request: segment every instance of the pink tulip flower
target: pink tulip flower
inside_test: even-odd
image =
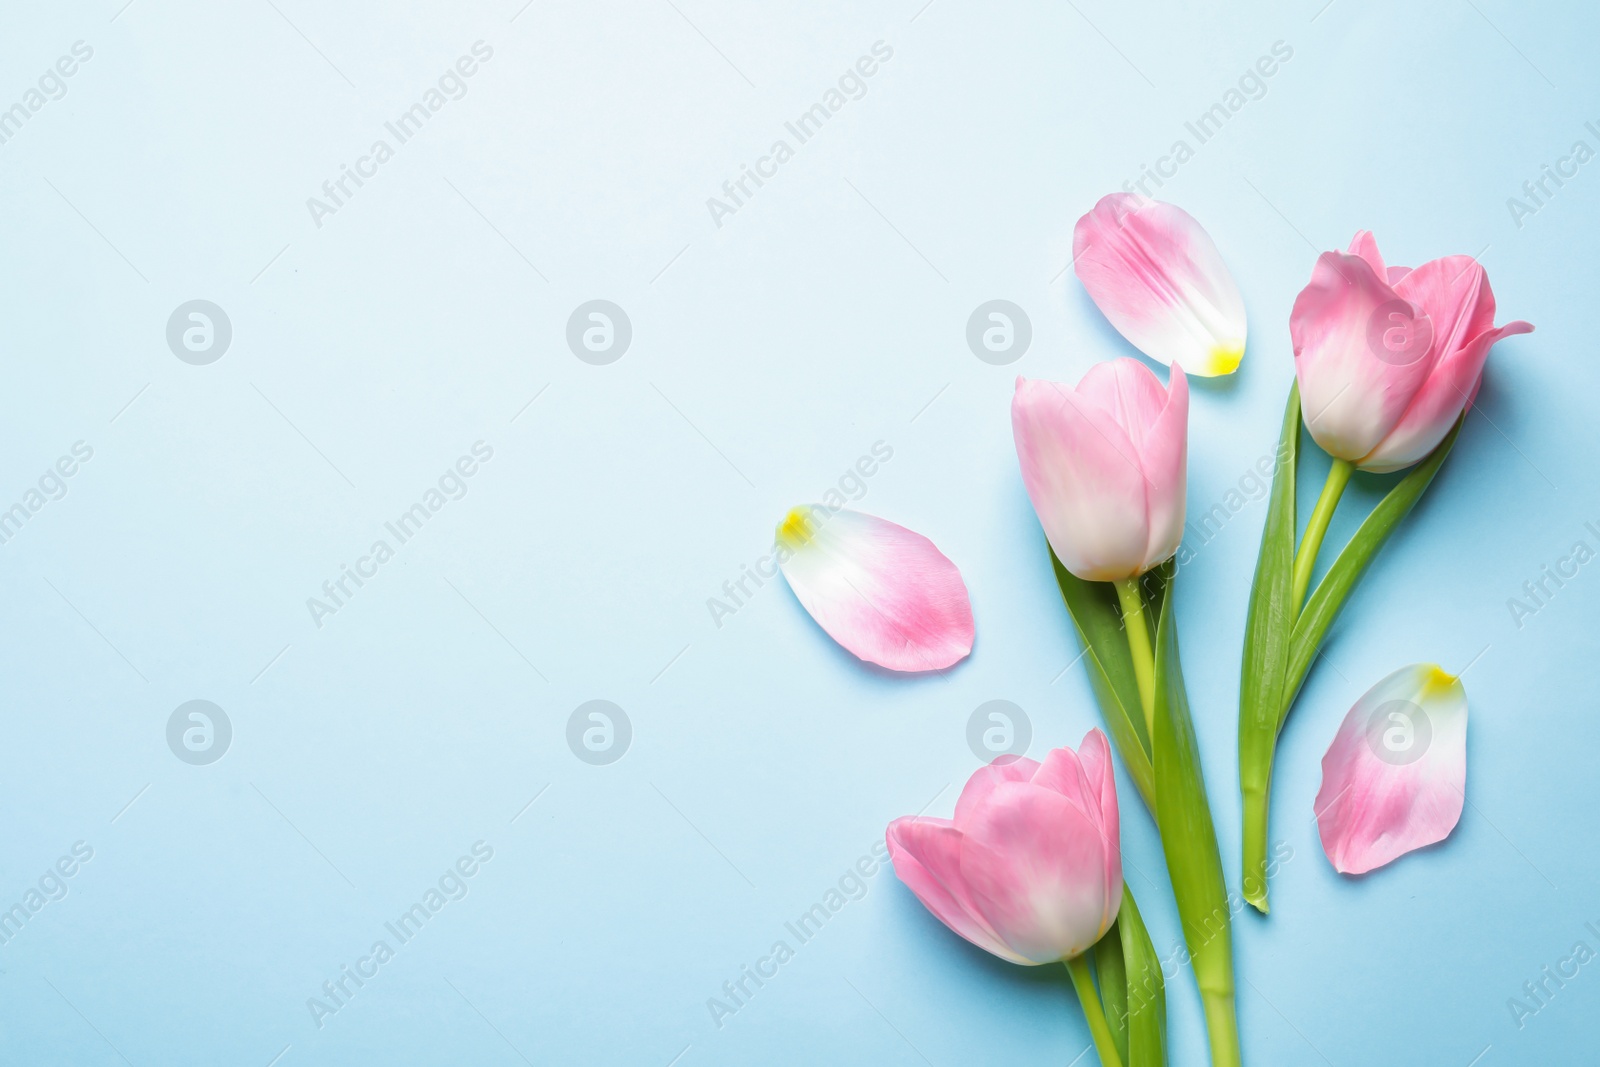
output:
[[[927,537],[886,520],[850,510],[833,510],[822,504],[792,509],[777,529],[775,556],[788,583],[803,607],[832,638],[857,657],[892,670],[910,672],[943,669],[968,656],[974,643],[974,622],[968,592],[958,569]]]
[[[896,874],[938,919],[968,941],[1003,959],[1029,966],[1074,959],[1096,943],[1115,921],[1122,899],[1118,809],[1107,739],[1097,728],[1085,736],[1078,753],[1064,747],[1050,751],[1042,763],[1025,758],[983,766],[971,776],[958,800],[953,819],[905,816],[888,827],[887,842]]]
[[[1485,270],[1470,256],[1446,256],[1412,269],[1385,266],[1370,231],[1360,231],[1346,253],[1324,252],[1318,259],[1309,284],[1300,293],[1291,311],[1290,328],[1306,425],[1315,440],[1329,454],[1365,470],[1388,473],[1417,463],[1437,446],[1476,395],[1491,346],[1505,336],[1530,332],[1533,326],[1520,320],[1494,327],[1495,301]]]
[[[1133,194],[1117,193],[1104,197],[1075,224],[1073,247],[1075,272],[1100,310],[1121,334],[1150,358],[1202,377],[1229,374],[1239,366],[1246,346],[1247,318],[1238,288],[1208,233],[1183,209]]]
[[[1466,771],[1467,700],[1460,681],[1432,664],[1415,664],[1392,673],[1367,692],[1348,713],[1322,761],[1323,780],[1315,803],[1323,849],[1336,870],[1346,874],[1361,874],[1388,863],[1410,851],[1445,839],[1458,823],[1463,808]]]
[[[1112,581],[1138,576],[1174,554],[1181,543],[1185,517],[1188,386],[1183,368],[1173,364],[1170,389],[1164,389],[1152,371],[1137,360],[1125,358],[1093,366],[1075,389],[1059,383],[1018,379],[1012,405],[1014,439],[1027,492],[1055,554],[1072,574],[1087,581]]]

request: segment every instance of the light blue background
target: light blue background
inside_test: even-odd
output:
[[[0,552],[5,731],[0,903],[8,907],[80,839],[94,856],[0,952],[0,1059],[17,1064],[420,1064],[1069,1063],[1089,1042],[1063,972],[994,962],[948,933],[884,870],[721,1029],[706,1007],[904,813],[948,814],[974,759],[966,719],[984,700],[1015,700],[1033,720],[1033,754],[1078,739],[1099,721],[1015,466],[1006,407],[1016,373],[1075,381],[1093,362],[1130,353],[1065,268],[1075,218],[1159,156],[1277,40],[1294,55],[1160,193],[1203,220],[1240,282],[1253,328],[1240,374],[1193,390],[1190,516],[1209,510],[1272,448],[1291,369],[1286,316],[1316,254],[1372,227],[1391,262],[1480,254],[1503,310],[1539,328],[1501,345],[1454,456],[1344,614],[1280,744],[1272,834],[1294,851],[1273,882],[1274,915],[1237,921],[1240,1018],[1250,1064],[1570,1064],[1590,1057],[1600,964],[1588,966],[1519,1031],[1505,1003],[1600,924],[1593,675],[1600,576],[1587,567],[1519,630],[1505,604],[1599,520],[1594,346],[1599,161],[1517,227],[1505,203],[1600,120],[1592,9],[1491,0],[1227,4],[725,3],[685,0],[310,4],[306,0],[9,2],[0,34],[0,106],[10,106],[79,39],[94,56],[0,151],[0,506],[10,506],[79,439],[95,455]],[[820,633],[780,581],[714,626],[705,602],[763,553],[785,508],[818,497],[880,439],[894,449],[857,506],[927,533],[965,572],[978,624],[975,654],[943,677],[900,678],[865,669]],[[1321,754],[1355,697],[1391,669],[1420,659],[1470,669],[1469,806],[1450,841],[1356,881],[1331,871],[1310,822]],[[1188,679],[1227,871],[1237,890],[1235,707],[1243,614],[1264,508],[1252,500],[1195,554],[1177,593]],[[455,500],[319,630],[304,603],[480,439],[495,453]],[[480,838],[495,852],[453,902],[319,1030],[305,1004]],[[479,39],[494,59],[335,215],[314,226],[305,203]],[[705,204],[880,39],[894,58],[720,229]],[[1123,783],[1126,864],[1163,953],[1179,935],[1151,822]],[[965,346],[967,315],[994,297],[1025,307],[1035,339],[1013,367],[986,366]],[[597,296],[627,309],[635,339],[617,364],[591,367],[566,349],[566,317]],[[567,716],[596,697],[624,707],[635,735],[620,763],[589,767],[566,747]],[[224,707],[235,736],[220,762],[194,768],[167,750],[167,716],[195,697]],[[163,338],[173,308],[200,297],[226,309],[235,337],[214,365],[180,363]],[[1202,1063],[1199,1005],[1187,972],[1169,985],[1173,1063]],[[1358,478],[1331,537],[1347,536],[1376,489]],[[1311,449],[1303,509],[1326,462]]]

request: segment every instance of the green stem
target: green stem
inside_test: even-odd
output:
[[[1080,955],[1064,961],[1083,1009],[1102,1067],[1123,1067],[1097,992],[1086,955]]]
[[[1242,1059],[1235,1009],[1233,991],[1223,992],[1202,991],[1203,1004],[1207,1025],[1212,1067],[1241,1067]]]
[[[1125,578],[1114,581],[1122,612],[1124,630],[1130,651],[1147,730],[1147,736],[1154,738],[1154,658],[1147,625],[1144,618],[1145,607],[1137,578]]]
[[[1303,538],[1294,560],[1291,603],[1293,611],[1298,615],[1308,588],[1321,543],[1344,490],[1354,470],[1350,462],[1335,458],[1310,518]]]
[[[1263,915],[1269,912],[1267,893],[1267,854],[1269,799],[1269,786],[1265,782],[1258,788],[1247,785],[1243,790],[1243,829],[1242,840],[1243,858],[1243,894],[1246,900]]]

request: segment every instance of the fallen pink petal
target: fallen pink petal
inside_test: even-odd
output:
[[[1351,708],[1322,761],[1323,777],[1315,808],[1323,848],[1334,868],[1344,874],[1361,874],[1389,863],[1406,853],[1445,839],[1457,824],[1463,809],[1466,773],[1467,699],[1460,680],[1431,663],[1402,667],[1376,684]]]
[[[937,670],[953,665],[971,653],[974,637],[974,623],[968,591],[958,569],[927,537],[886,520],[850,510],[833,511],[823,504],[793,508],[777,529],[777,554],[782,572],[800,603],[829,636],[858,658],[895,671],[910,672]]]
[[[1246,315],[1239,289],[1209,234],[1183,209],[1127,192],[1107,195],[1075,224],[1073,251],[1076,274],[1099,309],[1124,337],[1150,358],[1200,376],[1226,375],[1237,369],[1244,354],[1247,331]]]

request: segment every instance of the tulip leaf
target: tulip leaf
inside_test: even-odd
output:
[[[1166,1022],[1164,983],[1161,963],[1131,893],[1125,885],[1123,899],[1115,929],[1120,941],[1126,976],[1126,989],[1128,1046],[1123,1058],[1127,1067],[1164,1067],[1166,1060],[1164,1051]]]
[[[1094,966],[1103,1012],[1119,1055],[1125,1065],[1128,1060],[1128,1029],[1127,976],[1119,931],[1115,923],[1093,948]]]
[[[1085,581],[1071,574],[1050,550],[1057,583],[1084,648],[1081,657],[1113,743],[1147,806],[1155,811],[1155,795],[1150,740],[1145,725],[1132,658],[1125,636],[1115,588],[1110,583]]]
[[[1231,1003],[1233,991],[1230,909],[1215,830],[1206,793],[1198,747],[1183,680],[1173,605],[1169,596],[1159,619],[1155,649],[1154,766],[1156,790],[1156,817],[1181,923],[1198,985],[1209,1005],[1225,998]]]
[[[1239,751],[1240,785],[1245,804],[1243,855],[1246,895],[1257,908],[1266,909],[1265,882],[1256,867],[1264,865],[1267,838],[1266,813],[1273,755],[1283,703],[1282,690],[1290,652],[1290,641],[1298,606],[1292,602],[1292,580],[1296,527],[1296,477],[1301,421],[1298,383],[1291,387],[1282,424],[1270,499],[1247,614],[1241,670],[1239,709]]]
[[[1281,729],[1319,647],[1351,592],[1381,548],[1424,493],[1454,445],[1465,418],[1465,412],[1449,433],[1427,458],[1401,480],[1370,513],[1336,559],[1307,602],[1293,630],[1277,725]]]

